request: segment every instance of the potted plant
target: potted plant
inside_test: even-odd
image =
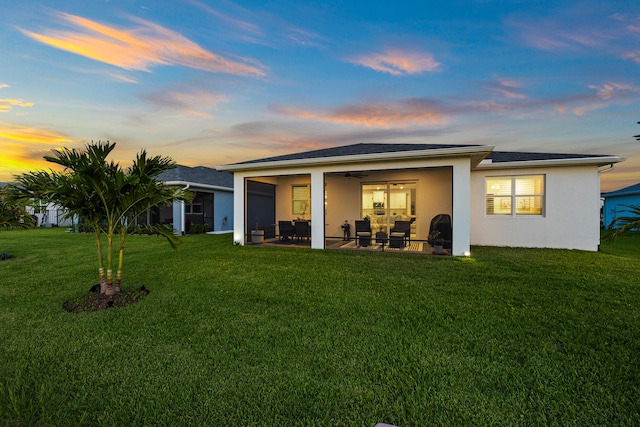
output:
[[[260,218],[256,217],[255,225],[255,229],[251,231],[251,234],[252,244],[262,244],[264,241],[264,230],[260,230],[259,227],[259,219]]]
[[[427,240],[430,245],[433,246],[434,250],[433,252],[436,254],[441,254],[443,253],[444,239],[440,236],[441,232],[437,230],[433,230],[429,235]]]

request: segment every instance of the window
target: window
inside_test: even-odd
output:
[[[203,198],[201,193],[196,193],[196,194],[191,202],[192,203],[185,204],[185,213],[188,214],[202,214],[204,213],[203,206]]]
[[[185,205],[185,213],[188,214],[202,214],[203,212],[203,206],[201,201],[194,201],[193,203]]]
[[[309,196],[309,185],[292,185],[292,214],[304,216],[308,213],[310,203]]]
[[[540,216],[544,214],[545,180],[545,175],[523,175],[521,176],[512,176],[490,177],[486,177],[486,215],[493,215],[520,216],[527,215],[531,215]]]

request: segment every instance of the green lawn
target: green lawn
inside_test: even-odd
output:
[[[152,291],[144,301],[124,308],[74,314],[62,311],[62,302],[85,294],[98,279],[92,235],[66,233],[61,229],[0,232],[0,251],[17,255],[16,259],[0,262],[0,422],[5,425],[87,425],[374,426],[378,421],[401,426],[460,425],[640,425],[640,236],[623,236],[597,253],[557,250],[473,248],[471,258],[232,246],[230,235],[185,237],[178,253],[162,240],[148,236],[132,236],[126,256],[123,289],[145,286]]]

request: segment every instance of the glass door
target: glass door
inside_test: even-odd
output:
[[[388,214],[387,191],[387,185],[386,181],[381,183],[374,183],[362,184],[362,217],[370,220],[372,232],[374,236],[376,232],[381,231],[388,232]]]
[[[373,235],[379,231],[389,233],[396,221],[412,221],[416,215],[415,209],[416,203],[416,182],[396,182],[387,181],[376,183],[364,183],[361,185],[362,203],[362,217],[370,220]],[[412,235],[415,236],[415,228],[412,223]]]

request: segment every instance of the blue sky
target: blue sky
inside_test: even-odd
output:
[[[113,159],[128,163],[142,147],[152,154],[169,155],[180,164],[213,166],[268,156],[361,142],[496,145],[496,150],[612,154],[629,158],[601,177],[603,192],[640,182],[640,143],[633,138],[640,130],[640,3],[628,1],[321,1],[87,0],[3,1],[0,26],[0,181],[9,181],[13,174],[49,166],[41,158],[57,147],[81,148],[87,141],[108,140],[118,143]]]

